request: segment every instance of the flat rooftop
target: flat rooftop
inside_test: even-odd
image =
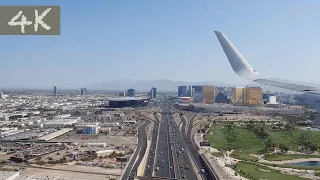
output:
[[[68,132],[74,130],[71,128],[65,128],[60,130],[49,134],[41,137],[37,139],[43,141],[47,141],[59,136],[64,134]]]
[[[120,98],[113,98],[108,100],[111,101],[123,101],[138,100],[145,100],[149,98],[143,97],[122,97]]]

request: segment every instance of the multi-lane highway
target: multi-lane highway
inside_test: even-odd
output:
[[[122,180],[133,180],[137,173],[137,169],[146,151],[146,146],[147,138],[145,128],[150,122],[148,119],[145,123],[138,127],[138,142],[137,147],[131,159],[126,168],[124,174],[123,172]]]
[[[187,132],[186,134],[185,128],[187,123],[186,120],[183,116],[184,115],[180,115],[180,117],[182,121],[182,125],[181,130],[185,141],[191,156],[197,167],[200,172],[202,168],[203,169],[207,172],[208,172],[208,170],[205,165],[203,159],[201,159],[198,149],[196,148],[192,142],[193,137],[192,139],[191,133],[193,122],[195,116],[192,117],[189,122],[189,126],[187,128]],[[201,173],[202,178],[206,180],[216,180],[216,177],[210,175],[210,173]]]
[[[159,129],[157,146],[156,150],[155,165],[155,176],[160,177],[165,177],[174,178],[173,164],[170,141],[169,127],[168,122],[169,117],[168,115],[170,108],[168,104],[163,102],[162,107],[162,118],[160,123],[160,127]]]
[[[156,147],[154,150],[155,152],[155,159],[154,157],[155,163],[153,168],[154,170],[154,176],[159,177],[163,177],[179,179],[198,179],[196,175],[199,172],[194,172],[190,158],[186,151],[187,147],[186,143],[185,143],[181,132],[172,115],[173,111],[171,103],[168,101],[164,101],[161,106],[162,110],[162,117],[159,125],[159,129]],[[152,157],[149,158],[152,159]]]
[[[171,114],[170,115],[170,119],[171,127],[173,127],[172,130],[173,147],[174,151],[173,151],[176,157],[176,163],[174,167],[175,169],[176,167],[176,172],[177,172],[175,177],[178,179],[188,179],[192,180],[194,179],[198,179],[196,173],[199,173],[193,171],[193,164],[190,162],[192,161],[189,156],[187,149],[187,146],[183,138],[182,133],[179,128]]]
[[[153,176],[153,172],[156,167],[154,166],[155,162],[155,151],[157,147],[157,142],[159,130],[159,119],[157,115],[155,113],[154,116],[155,120],[153,130],[151,136],[151,141],[149,155],[146,165],[145,171],[144,174],[145,177],[151,177]]]
[[[161,105],[161,121],[154,113],[155,120],[154,127],[151,136],[150,150],[148,154],[144,175],[144,177],[162,177],[174,179],[188,179],[192,180],[199,179],[200,175],[201,175],[203,179],[215,179],[206,174],[201,174],[200,169],[205,168],[197,150],[193,145],[190,138],[191,128],[186,131],[186,121],[181,115],[181,129],[179,126],[174,120],[173,115],[173,107],[169,101],[163,101]],[[146,123],[139,128],[139,135],[138,147],[123,176],[122,180],[132,179],[136,174],[137,169],[145,153],[146,147],[146,134],[144,130],[146,125]],[[192,167],[195,163],[197,167]],[[193,118],[191,121],[191,126],[192,124]]]

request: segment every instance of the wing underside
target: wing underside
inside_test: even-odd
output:
[[[215,33],[225,54],[227,57],[231,66],[236,74],[241,77],[248,80],[258,83],[272,86],[286,89],[301,92],[319,92],[320,87],[315,85],[311,85],[304,83],[288,81],[289,80],[283,80],[265,77],[252,68],[246,60],[240,53],[227,37],[222,33],[217,31],[215,31]]]

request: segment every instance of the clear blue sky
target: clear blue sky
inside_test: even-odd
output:
[[[320,13],[320,0],[271,0],[265,1],[255,0],[150,0],[47,0],[1,0],[0,5],[61,5],[61,36],[0,36],[0,87],[51,87],[55,85],[62,87],[79,87],[97,82],[131,78],[141,80],[148,80],[165,79],[191,81],[217,81],[240,84],[246,82],[234,74],[214,34],[214,29],[224,32],[257,71],[270,76],[285,79],[300,80],[320,84],[320,25],[319,21]]]

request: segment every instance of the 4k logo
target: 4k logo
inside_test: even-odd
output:
[[[12,18],[8,23],[11,26],[21,26],[21,32],[24,33],[25,33],[25,26],[28,25],[32,25],[32,21],[27,21],[27,20],[26,16],[22,15],[23,11],[19,11],[17,15]],[[47,8],[39,17],[38,12],[38,11],[39,10],[35,9],[35,16],[34,29],[37,33],[39,24],[44,28],[44,29],[49,30],[52,28],[48,25],[42,20],[47,14],[51,9],[52,8]],[[17,21],[22,14],[21,20],[22,21],[18,22]]]
[[[0,6],[0,35],[60,35],[60,6]]]

